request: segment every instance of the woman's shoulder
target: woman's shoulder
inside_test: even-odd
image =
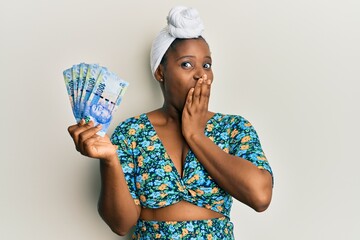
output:
[[[252,124],[244,117],[242,115],[225,113],[218,112],[214,114],[213,118],[215,122],[221,125],[223,125],[223,127],[233,128],[240,129],[246,129],[253,128]]]
[[[134,127],[134,125],[142,123],[146,117],[146,113],[141,113],[141,114],[130,117],[127,118],[118,124],[117,128],[124,129]]]
[[[241,115],[225,113],[220,112],[216,112],[213,117],[216,121],[227,123],[244,122],[248,122],[248,120],[242,116]]]

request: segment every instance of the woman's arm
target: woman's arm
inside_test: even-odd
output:
[[[269,172],[258,168],[248,160],[228,154],[221,149],[204,134],[204,129],[208,119],[208,104],[210,95],[211,81],[205,74],[196,84],[195,88],[190,89],[184,106],[182,118],[182,129],[183,135],[193,152],[212,177],[221,187],[235,198],[251,207],[257,211],[264,211],[270,204],[272,193],[272,177]]]
[[[272,194],[272,178],[269,172],[258,168],[251,162],[242,158],[228,154],[221,149],[207,137],[204,134],[200,135],[193,135],[187,138],[186,139],[190,147],[199,160],[217,184],[235,198],[259,212],[266,210],[270,203]]]
[[[100,160],[101,182],[101,191],[99,199],[98,208],[99,214],[114,232],[122,236],[126,235],[129,230],[135,225],[140,215],[141,210],[140,206],[135,204],[133,199],[128,189],[122,168],[118,159],[117,154],[111,159],[105,160]]]
[[[114,232],[120,235],[124,235],[134,226],[140,215],[140,206],[136,205],[130,193],[116,152],[117,146],[113,145],[107,135],[101,137],[95,134],[101,129],[101,125],[94,127],[92,122],[86,124],[83,119],[79,124],[73,125],[68,128],[70,134],[74,141],[77,150],[83,155],[93,158],[100,159],[101,181],[101,191],[98,206],[99,213],[104,220]]]

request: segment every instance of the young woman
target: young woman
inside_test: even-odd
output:
[[[208,105],[213,78],[211,53],[208,44],[201,35],[203,27],[197,11],[191,8],[175,7],[170,12],[168,18],[168,26],[163,29],[153,43],[151,54],[151,65],[154,77],[159,83],[164,96],[164,103],[161,108],[127,119],[118,126],[111,137],[101,137],[95,134],[101,129],[101,125],[96,126],[91,122],[87,123],[83,120],[78,124],[69,127],[69,131],[79,152],[86,156],[100,159],[102,185],[98,208],[101,216],[114,232],[124,235],[136,224],[133,239],[233,239],[233,225],[230,221],[230,210],[233,197],[257,211],[264,211],[270,204],[272,192],[272,171],[263,152],[256,132],[250,123],[240,116],[212,112],[208,110]]]

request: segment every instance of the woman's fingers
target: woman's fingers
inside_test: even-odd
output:
[[[76,150],[84,154],[83,147],[83,142],[87,139],[95,134],[100,130],[102,126],[100,125],[96,125],[98,126],[94,127],[94,122],[92,121],[88,122],[90,123],[85,123],[85,119],[84,121],[83,119],[78,123],[69,127],[68,130],[69,133],[73,139],[74,143],[76,147]]]
[[[79,147],[78,137],[81,132],[82,132],[84,128],[82,123],[80,120],[80,122],[74,125],[72,125],[68,127],[68,131],[74,142],[76,150],[78,151],[80,150]]]
[[[203,93],[204,99],[204,104],[206,109],[208,109],[208,106],[210,97],[211,89],[212,79],[206,79],[206,84],[203,85],[205,85],[204,94]]]
[[[78,137],[78,141],[79,149],[81,153],[86,155],[86,152],[84,148],[84,143],[90,138],[96,137],[98,140],[97,136],[98,135],[94,136],[97,132],[101,130],[102,126],[101,124],[98,125],[94,127],[92,122],[92,124],[88,126],[92,126],[90,127],[81,132]]]
[[[208,79],[206,74],[204,74],[203,79],[203,83],[202,85],[200,98],[200,102],[204,102],[207,106],[207,104],[209,100],[210,95],[211,81],[212,80]]]
[[[74,129],[78,128],[78,125],[76,124],[74,125],[72,125],[68,127],[68,131],[71,136],[72,136],[72,133],[76,130]]]
[[[90,121],[89,123],[85,123],[82,119],[80,122],[74,125],[68,127],[69,134],[71,135],[75,144],[76,148],[82,155],[94,158],[106,159],[108,157],[112,157],[116,152],[117,146],[112,144],[110,138],[106,135],[102,137],[96,134],[96,133],[102,129],[102,125],[100,124],[94,127],[94,122]]]
[[[78,124],[78,126],[71,134],[76,146],[78,151],[79,151],[81,141],[80,140],[80,135],[85,131],[93,127],[94,124],[91,120],[89,123],[83,124],[80,127]]]
[[[81,119],[79,123],[69,126],[68,129],[69,134],[72,136],[73,132],[79,127],[85,124],[85,120],[83,119]]]
[[[193,102],[196,103],[202,104],[205,106],[207,106],[209,101],[211,85],[212,80],[208,78],[206,74],[204,74],[198,81],[196,85],[195,84],[195,89],[193,95]]]
[[[80,126],[85,125],[86,122],[85,119],[81,119],[77,125]]]
[[[188,108],[189,111],[189,107],[191,107],[193,100],[194,88],[191,88],[188,93],[186,100],[186,104]]]
[[[82,146],[82,153],[90,157],[97,157],[97,156],[99,152],[97,146],[96,148],[96,143],[98,142],[101,137],[97,135],[92,135],[92,136],[83,141]]]
[[[118,145],[114,145],[110,142],[108,137],[101,137],[96,134],[84,141],[83,146],[83,150],[86,156],[88,156],[94,158],[105,158],[110,156],[114,154],[116,154],[116,150],[118,149]]]
[[[203,78],[200,78],[197,82],[194,89],[193,96],[193,101],[194,103],[198,103],[200,100],[201,93],[203,81]]]

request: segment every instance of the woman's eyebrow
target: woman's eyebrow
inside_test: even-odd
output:
[[[195,56],[191,55],[184,55],[186,56],[182,56],[176,59],[176,61],[180,60],[184,58],[195,58]]]
[[[176,61],[178,61],[184,58],[195,58],[195,56],[191,55],[184,55],[186,56],[182,56],[176,59]],[[204,58],[207,58],[211,60],[213,59],[209,56],[205,56]]]

